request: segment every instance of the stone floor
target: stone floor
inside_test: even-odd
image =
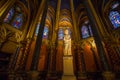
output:
[[[76,80],[76,77],[72,75],[71,76],[69,75],[65,75],[67,76],[62,76],[62,80]]]

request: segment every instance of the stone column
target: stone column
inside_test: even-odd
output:
[[[47,79],[49,79],[56,78],[57,74],[56,76],[56,54],[55,43],[52,43],[51,41],[50,49],[49,58],[49,62],[48,60],[49,63],[48,68]]]
[[[42,41],[42,37],[44,29],[45,22],[48,8],[48,1],[50,0],[45,0],[45,6],[42,17],[40,27],[38,32],[38,36],[37,36],[35,48],[32,61],[31,67],[31,71],[29,72],[28,73],[29,78],[30,76],[30,80],[38,80],[39,78],[38,64],[38,63],[40,52]]]
[[[23,46],[22,50],[24,50],[20,52],[21,54],[19,59],[18,60],[18,65],[20,70],[25,70],[26,62],[27,62],[28,54],[30,50],[29,51],[32,39],[27,39],[27,41],[23,42]],[[26,44],[25,45],[25,43],[26,43]]]
[[[93,56],[94,61],[95,61],[96,68],[99,72],[100,68],[97,60],[95,53],[96,55],[95,50],[95,48],[93,47],[89,48],[91,49]]]
[[[92,23],[92,28],[91,26],[93,33],[93,34],[97,48],[98,52],[101,62],[102,66],[104,70],[104,72],[105,74],[103,74],[103,78],[104,76],[105,80],[108,80],[108,76],[105,76],[106,73],[107,74],[106,72],[108,72],[112,74],[110,70],[110,68],[107,60],[105,55],[105,51],[102,44],[102,40],[99,29],[98,28],[98,27],[102,27],[101,23],[97,14],[91,1],[92,0],[85,0],[83,1],[87,11],[89,20],[90,20],[91,25]],[[109,73],[108,75],[110,75]]]
[[[79,79],[82,80],[87,80],[86,68],[85,64],[84,55],[84,51],[81,47],[80,50],[80,59],[81,63],[80,61],[81,65],[80,64],[81,68],[81,72],[79,74]]]
[[[19,45],[21,44],[17,45],[16,51],[11,57],[11,59],[9,64],[8,73],[8,79],[10,80],[14,80],[15,78],[16,72],[15,68],[16,68],[17,61],[20,53],[21,45]]]
[[[11,56],[11,60],[9,66],[9,70],[13,71],[14,69],[15,71],[16,64],[20,50],[21,46],[20,43],[18,46],[17,44],[16,52]]]
[[[75,15],[74,4],[73,0],[70,0],[70,5],[71,11],[72,15],[71,13],[72,17],[73,25],[74,32],[75,40],[78,41],[78,37],[79,35],[77,30],[76,19]]]
[[[39,55],[42,42],[42,37],[44,29],[45,22],[47,13],[48,5],[48,0],[46,0],[46,4],[44,10],[41,21],[40,27],[38,33],[38,35],[36,41],[35,49],[32,62],[31,66],[31,70],[37,70],[38,64]]]
[[[60,12],[61,0],[56,0],[58,1],[57,4],[56,14],[56,18],[55,21],[56,19],[55,25],[56,30],[55,28],[56,31],[58,29],[58,25],[59,21]]]
[[[56,49],[57,35],[57,31],[59,26],[58,22],[59,23],[60,7],[61,5],[61,0],[57,0],[57,7],[55,11],[56,11],[55,15],[56,13],[55,18],[53,22],[52,36],[50,46],[50,58],[48,70],[48,78],[51,78],[56,76],[56,51],[57,53]]]

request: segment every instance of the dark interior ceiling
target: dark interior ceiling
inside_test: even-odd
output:
[[[42,0],[21,0],[19,1],[23,2],[27,7],[29,3],[30,4],[30,8],[33,8],[34,6],[34,8],[39,7],[40,4]],[[70,7],[70,0],[61,0],[61,9],[68,9],[69,11]],[[105,3],[109,1],[110,0],[91,0],[95,6],[96,5],[97,5],[101,7],[103,3]],[[80,4],[82,4],[82,1],[85,1],[83,0],[73,0],[75,11],[76,9],[79,5]],[[57,1],[59,0],[49,0],[49,4],[55,9],[56,9]],[[38,9],[39,8],[37,8],[37,9]]]
[[[35,16],[37,12],[39,7],[42,0],[18,0],[20,1],[26,5],[28,9],[29,8],[30,8],[31,16],[32,17],[34,17]],[[100,11],[102,7],[102,5],[109,1],[110,0],[91,0],[95,8]],[[61,5],[60,9],[65,9],[70,10],[70,0],[61,0]],[[81,3],[82,5],[84,0],[73,0],[74,8],[75,11],[79,6]],[[49,0],[49,5],[53,7],[54,9],[55,11],[57,7],[57,4],[58,0]],[[34,15],[33,13],[34,11]],[[97,5],[97,6],[96,7],[96,5]],[[83,8],[83,10],[84,10],[84,9]]]
[[[68,9],[69,11],[70,7],[70,0],[61,0],[61,9]],[[76,10],[77,6],[81,3],[81,0],[73,0],[74,6]],[[59,0],[50,0],[50,5],[54,7],[55,8],[57,4],[57,1]]]
[[[31,4],[29,5],[38,6],[39,6],[42,0],[18,0],[22,2],[23,2],[27,7],[29,2]],[[61,9],[66,9],[64,8],[69,9],[70,9],[70,0],[61,0]],[[98,5],[101,6],[103,2],[105,5],[105,3],[109,1],[110,0],[90,0],[92,1],[94,5]],[[85,0],[73,0],[75,10],[79,5],[79,4],[83,3],[81,2]],[[49,0],[49,4],[55,8],[56,8],[57,2],[59,0]]]

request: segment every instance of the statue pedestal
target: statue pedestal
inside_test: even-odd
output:
[[[76,80],[76,78],[74,74],[74,72],[73,68],[74,70],[73,65],[73,57],[71,56],[64,56],[63,59],[63,73],[62,80]]]
[[[62,78],[62,80],[76,80],[76,77],[73,75],[69,76],[71,75],[63,75]]]

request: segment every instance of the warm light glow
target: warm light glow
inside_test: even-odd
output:
[[[95,41],[93,40],[91,44],[94,49],[95,47]]]

